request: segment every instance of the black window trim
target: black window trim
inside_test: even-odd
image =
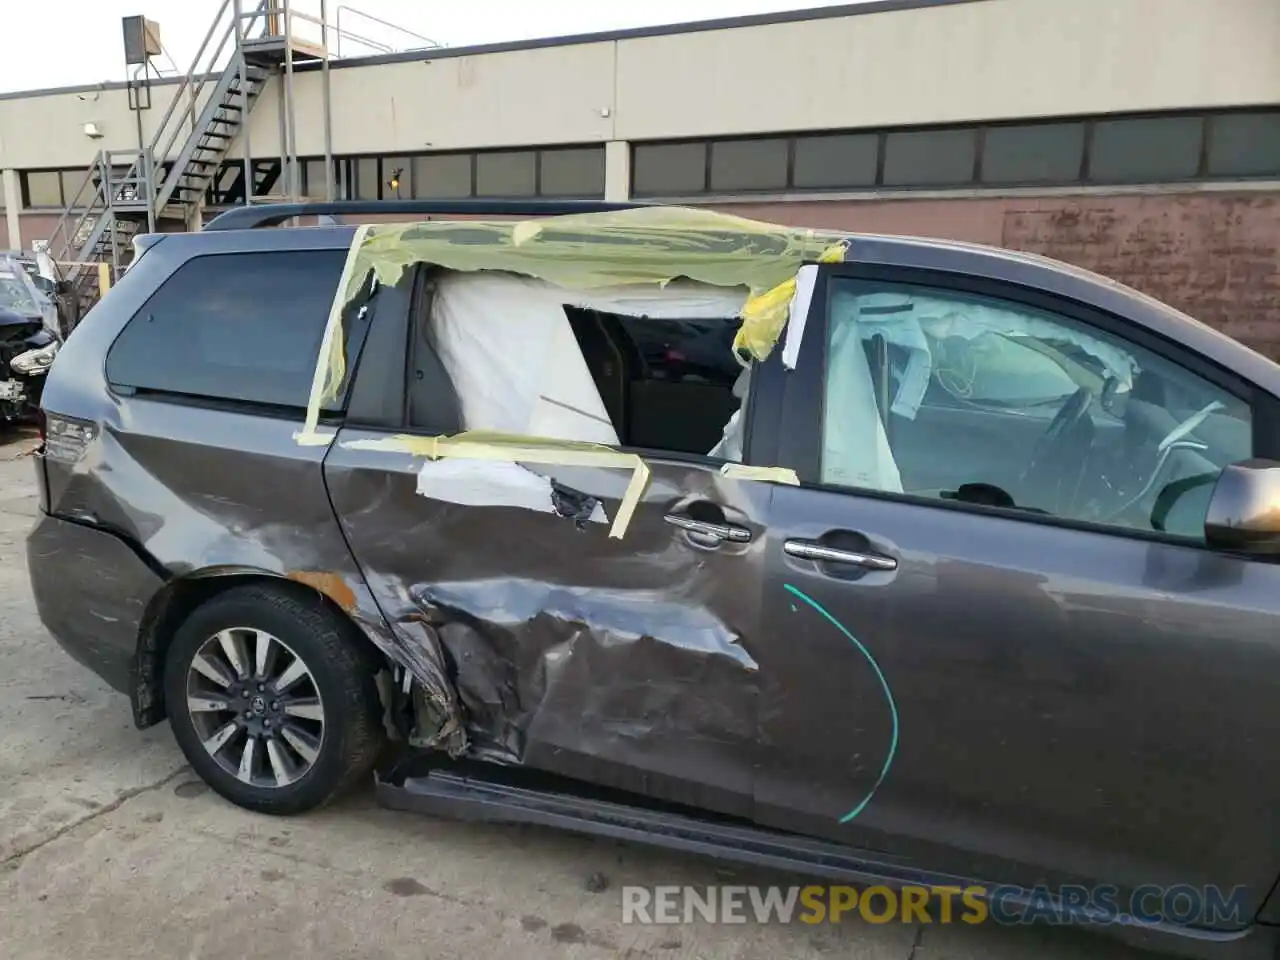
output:
[[[405,420],[408,401],[407,379],[409,368],[409,316],[413,305],[421,294],[423,272],[419,264],[416,269],[406,271],[395,286],[381,286],[370,308],[365,334],[352,367],[345,414],[340,423],[346,427],[379,430],[397,430]]]
[[[605,183],[599,191],[567,194],[546,192],[542,184],[542,166],[545,155],[573,151],[594,152],[600,155],[602,168],[607,172],[604,144],[598,141],[545,144],[516,145],[479,149],[448,149],[425,151],[402,151],[390,153],[333,154],[335,199],[356,199],[359,160],[373,161],[377,170],[378,199],[391,199],[387,182],[392,171],[398,166],[402,169],[400,191],[403,199],[416,197],[421,188],[415,181],[413,165],[417,159],[437,157],[464,157],[470,167],[470,182],[466,198],[501,199],[482,195],[478,192],[477,166],[482,155],[533,153],[535,169],[535,194],[521,196],[516,199],[603,199]],[[311,186],[306,170],[309,163],[323,163],[323,155],[306,154],[298,157],[301,186],[304,192],[310,192]],[[228,166],[241,166],[243,161],[227,161]]]
[[[1280,107],[1262,105],[1216,109],[1149,111],[1017,118],[958,123],[927,123],[880,127],[828,128],[718,136],[685,137],[630,141],[632,170],[636,168],[638,148],[701,144],[707,169],[701,188],[677,193],[632,189],[632,197],[647,199],[691,197],[802,195],[873,192],[898,194],[916,192],[1042,190],[1069,188],[1096,188],[1121,189],[1154,183],[1182,186],[1206,182],[1253,183],[1280,180],[1280,169],[1271,173],[1242,175],[1213,173],[1208,166],[1214,119],[1228,116],[1245,115],[1280,116]],[[835,186],[796,186],[793,161],[788,163],[787,182],[773,187],[719,191],[712,188],[710,176],[711,155],[714,144],[729,141],[788,139],[787,155],[793,158],[799,141],[834,135],[878,135],[876,182]],[[1175,179],[1093,179],[1092,160],[1095,127],[1102,122],[1156,120],[1163,119],[1196,119],[1200,121],[1200,163],[1192,176]],[[986,132],[994,129],[1083,124],[1084,130],[1076,175],[1066,179],[1007,182],[982,179],[982,145]],[[953,184],[933,183],[885,184],[884,177],[887,140],[890,134],[956,130],[974,130],[976,145],[972,176],[968,181]]]
[[[821,482],[822,429],[826,387],[826,349],[833,279],[852,279],[873,282],[910,284],[939,290],[991,297],[1051,313],[1094,328],[1145,349],[1222,388],[1250,405],[1253,457],[1280,460],[1280,399],[1186,347],[1147,329],[1141,329],[1113,314],[1050,292],[1006,281],[905,265],[848,263],[821,266],[795,369],[786,373],[781,406],[778,465],[795,469],[803,487],[848,496],[972,514],[1194,548],[1214,553],[1225,552],[1185,537],[1051,515],[870,489],[855,488]]]
[[[223,397],[159,388],[134,386],[113,381],[107,373],[110,354],[123,334],[182,269],[193,262],[210,257],[241,256],[261,257],[275,254],[318,253],[339,254],[341,249],[331,246],[319,246],[269,250],[234,250],[201,252],[179,262],[150,293],[129,319],[120,328],[102,355],[102,375],[107,390],[113,397],[146,399],[169,405],[247,414],[279,420],[296,420],[300,425],[306,415],[307,405],[282,404],[266,401]],[[339,408],[320,409],[318,423],[328,426],[342,426],[353,394],[361,356],[375,318],[378,298],[374,299],[362,333],[354,344],[348,344],[347,367],[347,389]]]
[[[22,209],[39,211],[65,208],[75,197],[67,197],[66,175],[70,174],[77,177],[88,172],[89,167],[83,168],[53,167],[41,167],[25,168],[19,171],[19,198]],[[57,174],[59,186],[59,202],[55,204],[31,204],[30,199],[30,189],[28,179],[30,174]]]

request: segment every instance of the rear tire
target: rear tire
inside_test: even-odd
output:
[[[234,588],[197,608],[178,630],[166,656],[164,674],[165,699],[175,738],[191,766],[213,790],[234,804],[261,814],[288,815],[315,809],[334,799],[370,772],[383,746],[381,708],[372,670],[351,625],[321,603],[264,585]]]

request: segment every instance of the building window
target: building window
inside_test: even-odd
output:
[[[886,139],[883,182],[886,186],[941,186],[966,184],[973,182],[976,150],[976,129],[959,129],[891,132]]]
[[[1210,117],[1209,124],[1208,175],[1228,177],[1280,177],[1280,111],[1274,112],[1247,114],[1227,114]]]
[[[87,167],[80,170],[65,170],[61,172],[63,204],[67,206],[74,206],[78,209],[88,208],[95,202],[96,192],[90,182],[89,171]]]
[[[795,144],[793,179],[794,187],[802,189],[871,187],[876,185],[880,138],[878,134],[834,134],[798,137]]]
[[[59,171],[26,171],[22,177],[22,188],[24,207],[59,207],[63,206],[61,175]]]
[[[784,191],[788,184],[788,159],[789,141],[785,138],[772,139],[749,139],[716,141],[711,144],[710,190],[718,192],[773,190]]]
[[[212,204],[216,206],[228,203],[243,201],[243,191],[240,187],[244,173],[243,162],[239,162],[224,163],[220,168],[210,190]],[[238,194],[239,200],[234,199]]]
[[[994,185],[1068,183],[1080,180],[1085,144],[1085,124],[1080,122],[991,127],[985,131],[981,165],[982,182]]]
[[[535,151],[504,151],[479,153],[476,157],[476,195],[480,197],[531,197],[537,194],[537,156]]]
[[[671,144],[642,144],[634,147],[632,171],[633,191],[638,195],[658,196],[703,193],[707,190],[707,144],[702,142]]]
[[[327,199],[327,182],[325,166],[325,160],[321,158],[302,161],[301,165],[303,182],[301,186],[304,196],[310,199],[323,200]],[[340,198],[336,175],[333,181],[335,199]]]
[[[352,199],[367,200],[381,200],[381,191],[379,161],[377,157],[371,158],[356,158],[349,163],[352,174],[351,180],[353,187],[351,193]]]
[[[1168,182],[1194,178],[1199,170],[1204,121],[1201,116],[1102,120],[1095,122],[1089,165],[1089,180],[1100,183]]]
[[[472,154],[432,154],[413,158],[412,175],[413,197],[420,199],[453,199],[470,197],[473,192]]]
[[[539,194],[545,197],[585,198],[597,198],[603,196],[605,188],[605,156],[603,147],[588,147],[542,150],[540,156],[540,171]]]

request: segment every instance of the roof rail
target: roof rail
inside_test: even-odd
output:
[[[528,200],[467,200],[390,200],[320,201],[253,205],[235,208],[218,215],[204,226],[204,230],[235,230],[277,226],[294,217],[374,214],[378,215],[397,214],[422,215],[558,216],[585,213],[609,212],[640,207],[646,204],[588,201]]]

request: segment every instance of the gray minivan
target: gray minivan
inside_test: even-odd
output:
[[[1280,769],[1266,759],[1280,729],[1280,366],[1159,302],[1088,272],[1035,256],[938,240],[839,234],[839,257],[811,253],[836,237],[704,213],[667,228],[606,206],[490,205],[494,222],[438,221],[383,233],[350,224],[268,229],[295,214],[474,214],[466,204],[350,204],[249,207],[198,233],[143,237],[135,263],[69,338],[48,376],[38,471],[42,512],[27,547],[40,618],[67,651],[129,697],[140,728],[168,719],[190,764],[222,796],[257,812],[301,813],[373,772],[387,803],[447,815],[553,824],[848,879],[929,886],[981,884],[1005,912],[1023,910],[1041,887],[1062,922],[1096,922],[1200,952],[1265,944],[1280,916]],[[746,327],[762,292],[733,279],[776,271],[787,321],[766,350],[731,349],[721,365],[688,357]],[[646,285],[556,281],[625,261],[617,276],[639,276],[634,257],[671,265]]]

